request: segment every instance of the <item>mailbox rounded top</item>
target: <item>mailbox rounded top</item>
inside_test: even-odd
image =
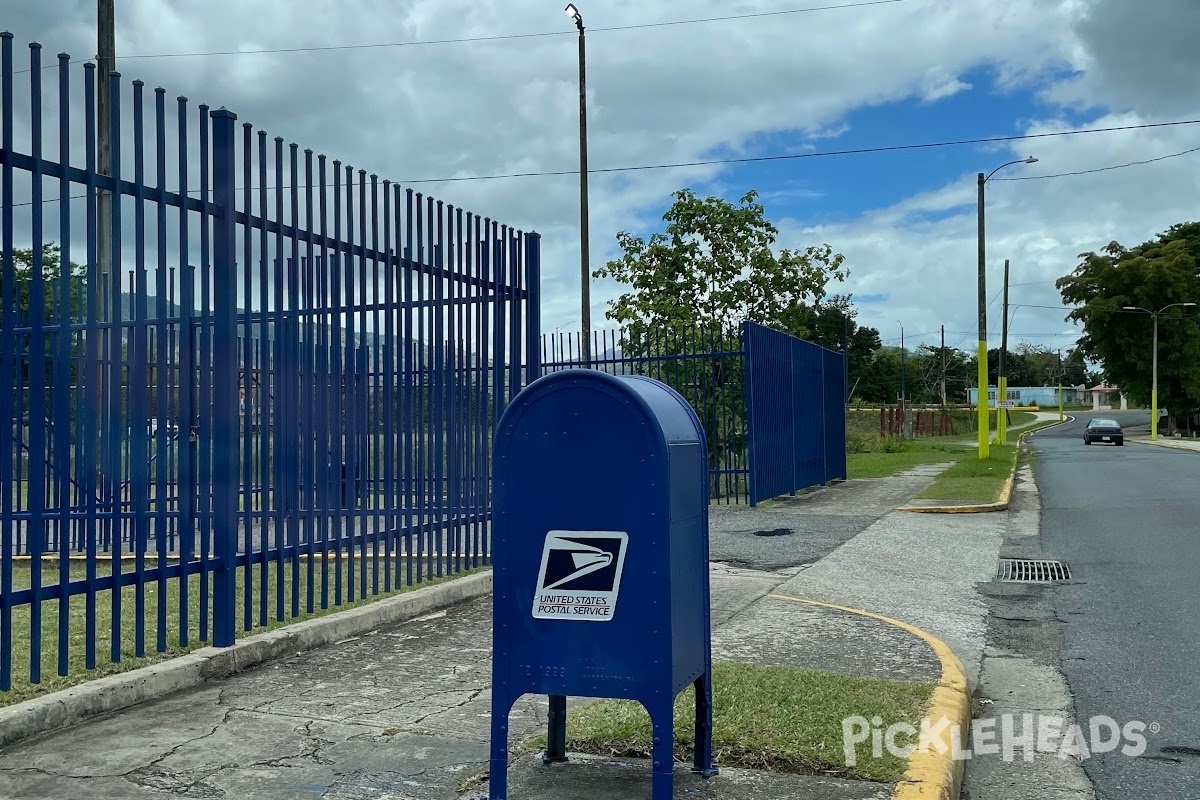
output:
[[[516,420],[549,399],[560,399],[563,392],[579,394],[579,410],[586,414],[590,407],[601,410],[588,396],[598,393],[621,399],[660,433],[665,444],[705,441],[703,429],[696,413],[683,397],[665,383],[644,376],[616,375],[589,369],[568,369],[546,375],[534,381],[515,397],[503,414],[497,427],[498,437],[510,432]],[[604,419],[598,418],[597,423],[602,424]]]

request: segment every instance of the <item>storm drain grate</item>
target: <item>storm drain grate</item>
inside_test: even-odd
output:
[[[998,567],[997,576],[1001,581],[1018,582],[1047,582],[1070,580],[1071,574],[1068,566],[1058,561],[1047,560],[1001,559]]]
[[[776,528],[778,529],[753,531],[753,535],[763,537],[786,536],[794,533],[793,529],[781,528]]]

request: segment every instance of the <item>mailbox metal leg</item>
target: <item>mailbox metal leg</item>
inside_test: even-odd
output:
[[[652,780],[652,800],[672,800],[673,796],[674,759],[673,698],[669,696],[664,703],[657,703],[650,709],[653,735],[652,756],[653,767]]]
[[[489,774],[489,800],[507,800],[508,750],[509,728],[508,724],[511,708],[516,699],[499,687],[493,687],[491,710],[491,732]]]
[[[566,750],[566,697],[561,695],[549,695],[547,748],[543,756],[543,763],[567,762]]]
[[[707,778],[716,775],[719,771],[712,763],[712,676],[710,671],[697,679],[694,684],[696,706],[695,711],[695,758],[693,771]]]

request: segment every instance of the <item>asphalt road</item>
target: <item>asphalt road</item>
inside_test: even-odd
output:
[[[1056,606],[1063,628],[1062,668],[1075,699],[1078,724],[1085,727],[1094,716],[1109,716],[1122,725],[1137,720],[1147,725],[1145,754],[1134,758],[1116,751],[1091,755],[1083,764],[1100,798],[1200,798],[1200,454],[1145,444],[1084,446],[1081,432],[1091,412],[1080,412],[1075,422],[1038,433],[1031,441],[1038,454],[1034,467],[1042,502],[1042,545],[1047,557],[1068,563],[1074,582],[1058,588]],[[1102,412],[1127,426],[1148,423],[1148,413],[1143,412]]]

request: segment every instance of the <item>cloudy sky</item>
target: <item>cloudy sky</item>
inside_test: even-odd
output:
[[[679,0],[671,4],[580,0],[588,31],[589,160],[596,170],[781,155],[807,157],[751,163],[599,172],[590,180],[592,263],[612,258],[618,230],[650,233],[679,187],[735,199],[755,188],[782,232],[780,246],[801,247],[824,242],[845,255],[861,322],[880,328],[884,340],[934,344],[944,324],[948,345],[969,348],[976,338],[976,173],[1033,154],[1039,163],[1006,168],[987,185],[989,327],[998,346],[1000,269],[1005,257],[1012,263],[1013,338],[1066,348],[1075,340],[1060,305],[1052,281],[1075,267],[1077,255],[1115,240],[1136,244],[1174,223],[1200,218],[1200,152],[1165,158],[1200,146],[1200,125],[1191,124],[835,156],[822,153],[1200,119],[1200,54],[1191,38],[1200,27],[1200,5],[1191,0],[907,0],[854,4],[849,0]],[[572,174],[440,182],[433,180],[578,169],[577,35],[559,0],[208,0],[116,0],[118,70],[194,102],[227,107],[258,128],[543,237],[544,329],[579,328],[578,178]],[[95,0],[6,0],[3,21],[19,44],[40,41],[46,61],[61,51],[83,60],[95,53]],[[592,287],[594,328],[620,287],[601,282]]]

